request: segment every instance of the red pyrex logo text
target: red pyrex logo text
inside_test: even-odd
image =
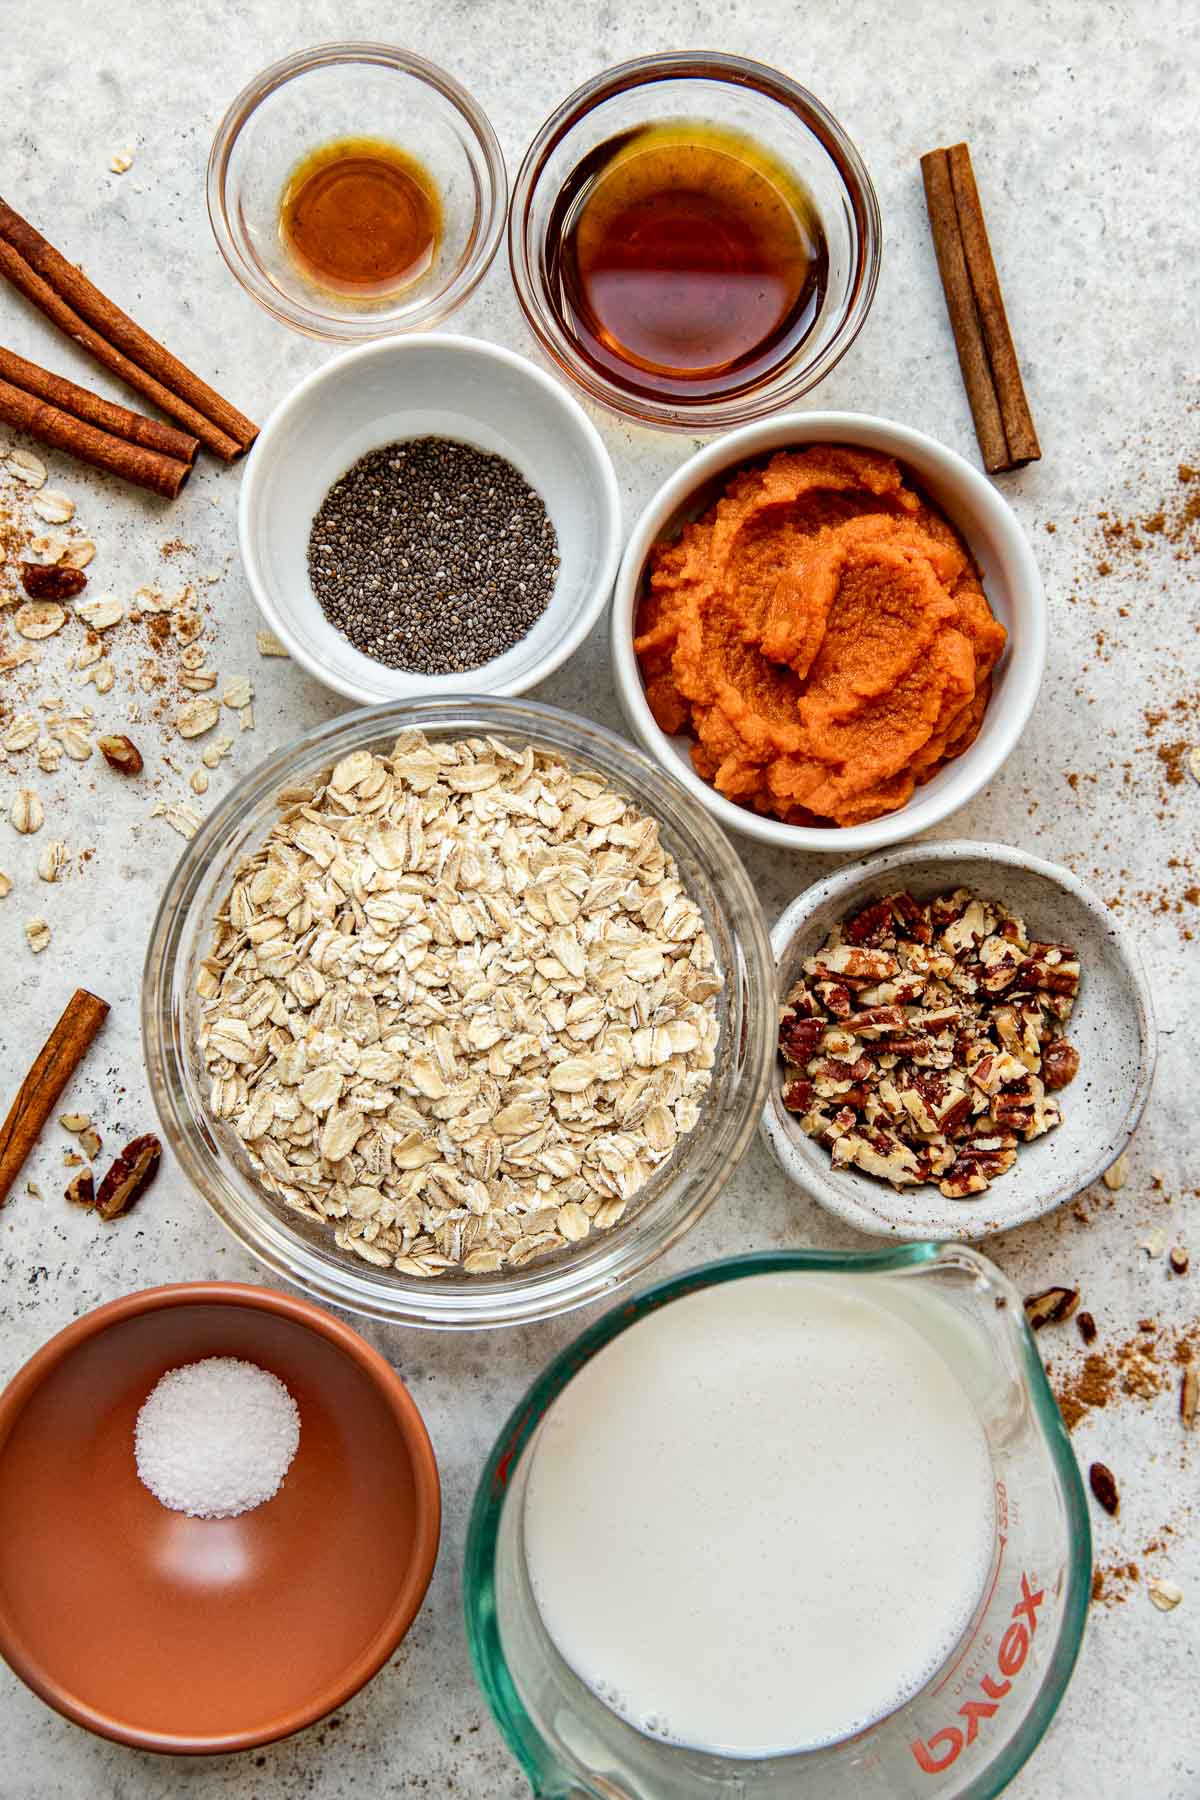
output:
[[[1031,1639],[1037,1628],[1036,1610],[1044,1601],[1044,1590],[1032,1591],[1027,1574],[1021,1573],[1022,1598],[1012,1607],[1012,1620],[1000,1641],[996,1657],[1000,1680],[986,1673],[979,1684],[985,1699],[967,1699],[960,1708],[958,1716],[965,1721],[965,1728],[948,1724],[927,1741],[914,1740],[910,1747],[920,1769],[931,1774],[943,1771],[955,1761],[965,1747],[976,1740],[980,1720],[991,1718],[1013,1685],[1011,1679],[1019,1672],[1026,1659]]]

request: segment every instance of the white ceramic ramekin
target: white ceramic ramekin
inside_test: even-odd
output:
[[[326,685],[365,705],[407,699],[444,699],[460,693],[517,695],[544,679],[575,650],[599,618],[610,593],[620,553],[621,513],[615,474],[604,444],[583,410],[558,382],[511,351],[462,336],[429,333],[386,339],[343,353],[303,380],[271,415],[246,462],[238,511],[239,544],[247,579],[265,621],[296,661]],[[458,439],[507,458],[540,493],[556,529],[561,567],[546,611],[528,635],[500,657],[465,673],[430,677],[386,666],[357,650],[326,618],[312,590],[306,565],[310,525],[330,486],[361,456],[390,442],[429,435]]]
[[[992,780],[1018,741],[1032,711],[1043,675],[1047,636],[1046,604],[1033,551],[1013,511],[992,483],[957,454],[923,433],[878,417],[841,412],[806,412],[782,415],[735,430],[701,449],[672,476],[647,505],[630,536],[617,579],[612,611],[612,658],[616,685],[630,728],[643,747],[686,786],[725,828],[779,848],[853,855],[901,841],[942,823]],[[992,610],[1009,632],[1008,644],[995,673],[993,693],[980,732],[970,747],[919,788],[904,807],[859,825],[815,828],[792,825],[757,813],[722,796],[693,770],[687,738],[670,738],[659,728],[647,702],[633,644],[635,614],[649,554],[657,541],[674,537],[685,522],[709,509],[734,471],[778,450],[831,442],[893,455],[960,532],[978,562]]]

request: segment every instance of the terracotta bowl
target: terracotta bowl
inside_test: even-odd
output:
[[[381,1668],[403,1637],[421,1605],[437,1557],[441,1492],[434,1455],[418,1410],[399,1377],[355,1331],[306,1301],[256,1287],[229,1283],[189,1283],[145,1290],[101,1307],[61,1331],[23,1366],[0,1398],[0,1652],[29,1687],[66,1717],[106,1737],[143,1749],[192,1754],[248,1749],[290,1735],[344,1703]],[[257,1509],[228,1520],[200,1520],[164,1509],[137,1478],[133,1450],[134,1420],[149,1391],[167,1369],[208,1356],[244,1357],[275,1373],[290,1389],[302,1417],[299,1449],[278,1495]]]

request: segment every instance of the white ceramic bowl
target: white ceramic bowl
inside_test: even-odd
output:
[[[899,1190],[857,1172],[833,1169],[828,1152],[803,1134],[798,1121],[781,1103],[782,1062],[763,1115],[763,1132],[783,1171],[830,1212],[865,1233],[903,1239],[975,1239],[1028,1222],[1051,1211],[1097,1180],[1128,1144],[1149,1097],[1156,1057],[1156,1031],[1149,987],[1136,945],[1103,902],[1068,871],[1011,847],[983,842],[957,841],[904,848],[843,868],[808,888],[783,912],[771,935],[781,1002],[799,977],[803,961],[820,947],[832,926],[873,898],[907,887],[920,900],[962,885],[1010,906],[1039,940],[1074,944],[1082,960],[1078,1000],[1065,1033],[1081,1055],[1079,1072],[1059,1096],[1063,1123],[1019,1150],[1016,1165],[978,1197],[948,1200],[932,1185]]]
[[[238,529],[244,571],[264,619],[300,664],[324,684],[363,704],[460,694],[518,695],[549,675],[576,649],[601,614],[611,590],[620,552],[620,501],[612,464],[598,433],[577,402],[553,379],[511,351],[470,338],[432,333],[387,339],[345,352],[303,380],[271,415],[247,460],[239,498]],[[426,435],[452,437],[507,458],[540,493],[556,529],[561,565],[548,607],[531,632],[504,655],[462,674],[431,677],[388,667],[357,650],[326,618],[312,590],[306,565],[310,525],[330,486],[361,456],[391,442]]]
[[[1047,634],[1045,599],[1032,549],[1016,517],[996,488],[960,456],[922,433],[878,417],[841,412],[807,412],[782,415],[735,430],[701,449],[664,484],[642,513],[627,544],[616,583],[611,622],[615,683],[631,730],[648,752],[673,773],[725,828],[773,846],[811,852],[857,854],[903,840],[946,820],[992,779],[1017,743],[1032,711],[1043,675]],[[883,452],[901,461],[962,535],[977,560],[991,607],[1010,637],[995,674],[993,694],[977,739],[962,755],[942,768],[903,808],[868,822],[846,827],[808,828],[765,817],[724,797],[694,772],[686,737],[669,738],[658,726],[647,702],[633,646],[634,620],[647,560],[653,546],[711,507],[734,470],[780,449],[831,442]]]

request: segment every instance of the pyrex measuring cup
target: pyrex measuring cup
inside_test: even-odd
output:
[[[983,1799],[1000,1793],[1039,1742],[1066,1688],[1082,1638],[1091,1583],[1090,1527],[1077,1465],[1014,1288],[988,1260],[962,1246],[921,1243],[879,1253],[798,1252],[754,1255],[714,1263],[654,1287],[601,1318],[547,1368],[508,1421],[481,1477],[472,1514],[464,1575],[467,1626],[476,1673],[491,1709],[538,1796],[551,1800],[793,1800]],[[543,1627],[530,1587],[523,1543],[524,1498],[535,1437],[549,1405],[590,1358],[649,1312],[713,1284],[778,1272],[803,1272],[814,1280],[851,1285],[913,1326],[950,1362],[978,1412],[988,1440],[995,1483],[996,1536],[991,1574],[971,1625],[943,1667],[912,1700],[852,1738],[828,1747],[754,1761],[724,1757],[647,1737],[602,1703],[563,1660]]]

